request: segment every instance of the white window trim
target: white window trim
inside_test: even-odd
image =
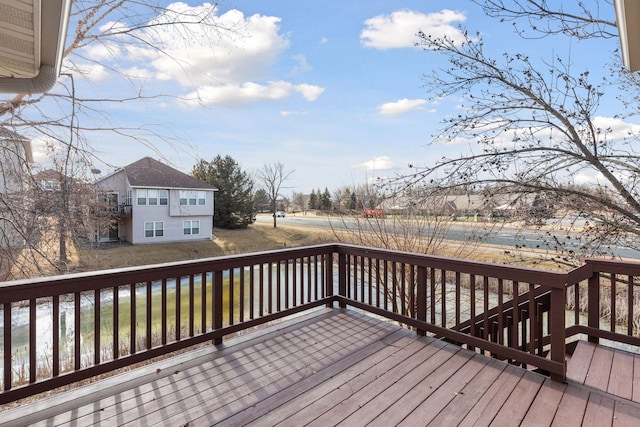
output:
[[[136,204],[139,206],[168,206],[169,196],[169,190],[163,189],[136,189]],[[155,198],[155,204],[150,202]],[[139,202],[144,199],[144,204]]]
[[[164,237],[164,222],[162,221],[145,221],[144,224],[144,237],[147,238],[155,238]],[[147,231],[152,231],[153,236],[147,236]],[[148,224],[151,224],[151,228],[149,230],[147,227]],[[162,232],[159,235],[158,232]]]
[[[186,190],[179,190],[179,202],[180,206],[206,206],[206,191]]]
[[[199,235],[200,233],[200,220],[184,220],[183,223],[183,235]],[[197,232],[194,232],[194,229],[197,229]],[[194,227],[195,224],[197,224],[197,227]]]

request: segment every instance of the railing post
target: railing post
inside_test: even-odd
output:
[[[338,253],[338,281],[339,279],[338,287],[338,292],[340,296],[345,297],[347,296],[346,287],[347,272],[346,267],[346,255],[342,253]],[[346,304],[340,301],[339,306],[341,308],[346,308]]]
[[[566,380],[566,363],[565,359],[566,353],[565,324],[565,288],[553,288],[551,291],[550,312],[551,338],[551,360],[562,364],[562,374],[555,373],[551,373],[552,380],[563,382]]]
[[[330,252],[332,253],[327,254],[325,260],[326,258],[325,267],[324,265],[325,271],[324,275],[325,277],[325,297],[334,297],[334,287],[333,266],[334,252]],[[334,305],[331,303],[326,305],[329,309]]]
[[[213,304],[213,327],[214,331],[222,329],[223,323],[223,275],[222,270],[217,270],[213,272],[212,294]],[[214,338],[214,345],[222,344],[222,336]]]
[[[427,296],[426,288],[427,268],[423,266],[418,266],[417,271],[417,284],[416,297],[417,301],[416,308],[416,314],[417,320],[426,322],[427,314],[426,302]],[[426,330],[418,328],[416,332],[421,336],[426,336]]]
[[[599,272],[593,271],[588,280],[588,326],[591,328],[599,329],[600,325],[600,293]],[[599,343],[599,338],[589,335],[588,340],[589,342],[597,344]]]

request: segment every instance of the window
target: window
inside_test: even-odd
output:
[[[148,205],[158,205],[158,190],[150,189],[148,190],[147,191],[148,201]]]
[[[106,193],[102,193],[101,198],[102,196],[101,202],[108,208],[113,208],[117,207],[118,204],[119,194],[118,192],[108,192]]]
[[[183,234],[186,235],[197,235],[199,234],[200,222],[199,220],[187,220],[183,221]]]
[[[152,221],[144,223],[145,227],[145,238],[158,237],[164,237],[163,226],[163,221]]]
[[[147,203],[147,190],[145,189],[139,189],[136,191],[137,195],[137,204],[140,205],[146,205]]]
[[[163,206],[167,206],[168,205],[169,191],[167,190],[159,190],[159,204]]]
[[[168,190],[146,189],[137,189],[137,195],[138,205],[144,205],[155,206],[159,205],[168,206]]]
[[[41,183],[42,187],[44,191],[51,191],[60,190],[60,184],[58,181],[48,180],[42,180]]]
[[[198,205],[202,206],[206,205],[206,191],[192,191],[180,190],[179,193],[179,202],[181,206],[187,206],[185,205],[194,206]]]
[[[125,204],[130,206],[131,204],[132,206],[132,190],[128,190],[126,191],[125,200]]]

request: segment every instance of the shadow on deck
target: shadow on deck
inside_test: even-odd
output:
[[[598,383],[570,379],[582,371],[584,379],[590,377],[582,367],[587,357],[576,351],[568,369],[570,381],[566,384],[552,381],[547,377],[431,337],[420,337],[411,331],[353,310],[322,309],[226,342],[218,347],[208,346],[0,414],[1,425],[190,425],[292,425],[349,425],[562,425],[637,425],[640,415],[640,404],[632,401],[634,394],[609,393],[597,390]],[[589,361],[595,361],[593,348]],[[630,380],[635,376],[627,374],[625,379]],[[612,386],[619,381],[608,380]]]

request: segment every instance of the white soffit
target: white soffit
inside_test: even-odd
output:
[[[640,70],[640,0],[614,0],[616,16],[616,24],[618,28],[623,61],[626,67],[631,71],[635,71]]]
[[[40,22],[40,0],[27,1],[9,0],[2,0],[0,4],[0,64],[0,77],[32,78],[39,75],[41,26],[34,23]]]
[[[54,85],[59,73],[69,19],[71,0],[0,0],[0,93],[36,93],[48,91]]]

